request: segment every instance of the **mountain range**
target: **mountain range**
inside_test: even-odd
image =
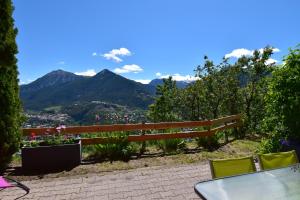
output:
[[[156,86],[163,83],[162,79],[154,79],[148,84],[144,84],[130,80],[124,77],[114,73],[106,69],[105,69],[91,77],[77,75],[73,73],[60,70],[53,71],[41,77],[29,84],[20,86],[20,96],[22,100],[24,109],[27,110],[34,110],[39,111],[50,107],[59,106],[67,106],[76,103],[84,103],[96,101],[101,101],[135,108],[146,109],[153,102],[156,90]],[[186,87],[188,83],[179,80],[176,85],[180,88]]]
[[[180,81],[176,81],[176,86],[181,89],[186,87],[192,82]],[[149,84],[150,85],[155,86],[155,87],[159,85],[162,85],[163,83],[163,79],[154,79],[150,81]]]

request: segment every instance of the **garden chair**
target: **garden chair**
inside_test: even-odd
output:
[[[209,161],[211,171],[212,179],[225,177],[227,176],[231,176],[249,173],[256,172],[256,168],[254,162],[254,160],[252,156],[247,157],[230,159],[210,160]]]
[[[259,154],[258,157],[259,162],[261,171],[262,170],[267,170],[272,169],[285,167],[298,163],[298,158],[295,150],[291,150],[293,151],[283,152],[273,153],[263,154]]]
[[[28,187],[21,183],[17,181],[6,177],[0,176],[0,188],[1,190],[12,187],[18,187],[26,191],[26,194],[25,195],[29,193],[30,189]]]

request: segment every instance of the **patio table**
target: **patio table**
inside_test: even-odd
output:
[[[196,184],[194,188],[196,193],[203,199],[212,200],[258,200],[256,199],[265,200],[277,200],[281,199],[288,200],[300,200],[300,165],[296,164],[289,167],[271,170],[261,171],[253,173],[229,177],[206,181],[200,182]]]

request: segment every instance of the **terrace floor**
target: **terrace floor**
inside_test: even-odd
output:
[[[18,199],[86,199],[97,199],[101,200],[110,199],[128,199],[132,200],[136,199],[140,200],[149,199],[178,199],[182,200],[187,199],[200,199],[194,191],[194,184],[201,181],[211,178],[209,167],[206,161],[205,163],[201,163],[186,165],[182,165],[170,167],[165,166],[138,168],[138,169],[118,171],[100,174],[88,174],[68,177],[52,178],[45,178],[37,180],[27,181],[21,181],[32,189],[29,194]],[[15,199],[25,194],[22,190],[15,188],[11,188],[0,191],[0,200],[6,200]]]

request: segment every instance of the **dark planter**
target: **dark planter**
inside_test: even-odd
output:
[[[81,162],[81,142],[79,139],[78,142],[74,144],[66,144],[50,146],[27,147],[21,148],[22,158],[22,168],[25,170],[38,170],[45,171],[63,169],[69,169],[79,165]]]
[[[284,151],[288,151],[295,150],[298,157],[300,160],[300,142],[297,140],[282,140],[281,143],[283,152]]]

